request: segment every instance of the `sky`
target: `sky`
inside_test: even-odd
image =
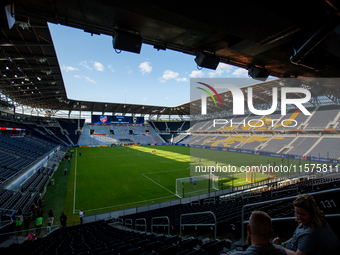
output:
[[[190,78],[248,78],[248,70],[222,63],[214,70],[204,68],[199,70],[195,61],[194,56],[170,50],[156,50],[150,45],[143,43],[140,54],[123,51],[119,54],[113,49],[111,36],[103,35],[92,35],[82,30],[50,23],[49,26],[55,49],[61,70],[68,99],[90,101],[163,106],[177,106],[190,101]]]

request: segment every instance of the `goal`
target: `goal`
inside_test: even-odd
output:
[[[209,187],[209,174],[205,174],[207,175],[201,175],[176,179],[176,195],[180,197],[184,197],[191,196],[199,194],[208,193]],[[217,190],[219,190],[218,185],[218,183],[219,177],[214,175],[215,174],[210,174],[210,192]],[[195,179],[196,181],[196,185],[194,185]]]

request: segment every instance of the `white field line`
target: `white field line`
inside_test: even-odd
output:
[[[73,214],[77,213],[76,212],[75,208],[76,196],[76,181],[77,165],[77,158],[78,154],[77,149],[76,147],[76,153],[75,166],[75,170],[74,185],[74,194],[73,209]]]
[[[155,174],[168,172],[172,172],[186,170],[189,168],[185,168],[187,169],[182,169],[170,170],[160,171],[154,172],[142,173],[142,175],[147,174]]]
[[[179,197],[179,196],[163,186],[155,181],[148,177],[144,174],[142,174],[143,176],[153,182],[157,185],[169,192],[174,195]]]
[[[85,211],[95,211],[104,209],[117,207],[122,206],[130,205],[139,203],[144,202],[150,202],[150,201],[152,202],[156,200],[167,198],[173,197],[173,195],[169,196],[167,196],[163,197],[150,199],[146,200],[142,200],[134,202],[127,203],[123,204],[116,205],[105,207],[93,209],[87,210]]]
[[[148,202],[165,198],[173,197],[174,194],[174,196],[181,198],[181,197],[172,192],[145,175],[146,174],[152,174],[165,172],[169,172],[187,170],[185,169],[178,169],[174,170],[170,170],[158,172],[151,172],[143,174],[142,175],[153,182],[166,190],[172,194],[171,196],[167,196],[163,197],[150,199],[146,200],[141,200],[139,201],[122,204],[105,207],[87,210],[85,211],[95,211],[110,208],[114,208],[116,207],[130,205],[139,203],[144,202]],[[76,148],[75,172],[74,191],[74,199],[73,210],[73,214],[75,214],[80,211],[79,210],[75,210],[76,194],[76,179],[77,161],[78,153]]]

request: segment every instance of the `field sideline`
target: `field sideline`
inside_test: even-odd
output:
[[[81,208],[89,215],[160,202],[180,198],[176,193],[176,179],[192,176],[206,174],[206,173],[195,173],[195,166],[216,165],[233,165],[238,169],[234,175],[229,173],[219,174],[221,178],[217,184],[220,189],[223,181],[223,188],[228,188],[232,181],[231,177],[234,176],[234,186],[246,185],[245,173],[240,173],[240,167],[246,165],[257,165],[271,163],[277,165],[281,164],[281,158],[270,157],[247,154],[210,150],[168,145],[169,146],[142,146],[120,147],[76,148],[72,160],[72,164],[67,191],[64,210],[68,215],[77,214]],[[257,181],[265,179],[267,175],[257,174]],[[291,160],[289,164],[298,164],[298,160]],[[204,187],[200,193],[207,193],[208,189]],[[194,195],[186,188],[187,195]],[[155,148],[157,153],[151,154]]]

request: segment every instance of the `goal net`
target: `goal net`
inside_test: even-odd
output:
[[[207,175],[201,175],[176,179],[176,195],[180,197],[184,197],[191,196],[199,194],[208,193],[209,187],[209,174],[205,174]],[[218,183],[219,177],[214,175],[215,174],[210,174],[210,192],[218,190]]]

